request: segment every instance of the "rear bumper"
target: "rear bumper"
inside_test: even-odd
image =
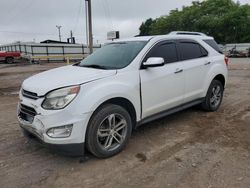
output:
[[[24,134],[25,136],[31,138],[27,135],[30,134],[33,136],[32,138],[37,141],[42,145],[47,148],[52,152],[53,152],[67,156],[70,156],[74,157],[79,156],[83,156],[85,153],[85,143],[66,144],[54,144],[46,143],[40,138],[36,132],[31,130],[32,129],[26,129],[21,125],[19,126],[23,129],[24,133],[27,132],[28,134]]]

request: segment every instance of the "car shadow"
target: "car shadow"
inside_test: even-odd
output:
[[[150,132],[154,130],[163,126],[166,127],[170,127],[174,126],[172,122],[176,121],[176,119],[184,118],[188,116],[193,113],[203,113],[199,106],[195,106],[190,108],[189,108],[175,113],[159,119],[153,121],[145,124],[141,125],[132,132],[132,138],[136,139],[136,135],[137,136],[141,134],[145,134],[145,132]],[[49,155],[53,156],[53,158],[56,157],[56,160],[62,160],[62,161],[66,160],[70,160],[73,162],[78,161],[80,164],[85,163],[91,160],[99,160],[94,156],[85,148],[85,152],[84,156],[76,156],[66,155],[54,150],[44,146],[44,144],[39,141],[36,137],[32,136],[33,137],[25,138],[29,140],[29,147],[34,147],[35,151],[40,153],[39,154],[48,156]]]

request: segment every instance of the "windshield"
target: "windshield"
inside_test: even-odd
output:
[[[120,69],[125,67],[129,65],[147,43],[147,41],[130,41],[126,42],[121,42],[111,43],[104,46],[85,59],[81,61],[78,65],[79,66],[83,67],[87,67],[103,69]]]

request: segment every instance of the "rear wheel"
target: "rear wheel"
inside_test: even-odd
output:
[[[94,155],[99,158],[105,158],[110,157],[120,152],[124,148],[128,141],[130,137],[132,130],[132,123],[131,118],[129,114],[125,109],[117,105],[109,104],[100,108],[93,116],[90,121],[86,134],[86,145],[89,151]]]
[[[202,108],[207,111],[211,111],[212,112],[218,110],[218,109],[220,106],[223,98],[224,88],[222,84],[219,80],[213,80],[211,83],[206,95],[205,99],[202,104]]]
[[[14,62],[14,58],[12,57],[7,57],[6,59],[6,63],[10,64]]]

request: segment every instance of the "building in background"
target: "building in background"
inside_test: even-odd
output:
[[[49,58],[51,56],[67,56],[71,55],[73,57],[74,55],[79,57],[76,57],[76,59],[79,59],[80,55],[87,55],[89,54],[89,50],[87,46],[82,44],[70,44],[70,43],[51,40],[48,40],[44,41],[40,42],[42,43],[28,42],[19,42],[3,45],[0,46],[0,51],[15,52],[20,52],[25,55],[31,57],[42,56],[46,57],[47,56],[48,58],[45,58],[49,61],[63,61],[66,59],[64,58]],[[93,47],[94,51],[102,46],[100,45],[94,45]]]

